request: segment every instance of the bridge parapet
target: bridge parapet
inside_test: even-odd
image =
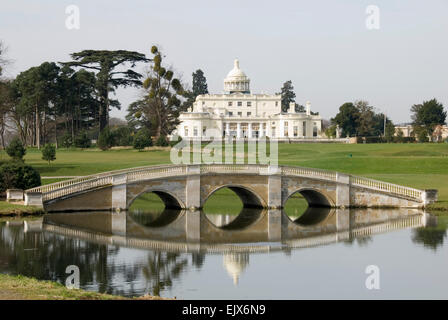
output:
[[[412,188],[385,182],[357,176],[351,176],[350,181],[350,185],[354,186],[385,192],[402,196],[417,200],[421,200],[424,193],[424,191]]]

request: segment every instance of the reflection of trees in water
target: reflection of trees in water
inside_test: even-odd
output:
[[[21,226],[16,227],[0,228],[0,255],[3,262],[0,267],[1,272],[7,272],[49,280],[57,281],[64,284],[68,274],[64,273],[68,265],[77,265],[80,269],[80,281],[81,285],[98,283],[100,292],[107,292],[111,290],[108,286],[115,272],[113,265],[108,266],[108,260],[119,251],[119,247],[110,247],[106,245],[100,245],[49,233],[24,233]]]
[[[65,270],[68,265],[77,265],[80,269],[80,283],[82,287],[104,293],[131,296],[143,294],[138,282],[142,280],[142,272],[151,293],[157,295],[173,286],[173,281],[181,276],[188,266],[188,255],[179,253],[171,253],[155,251],[148,251],[147,263],[142,264],[137,262],[129,261],[122,263],[116,263],[115,259],[119,253],[120,247],[93,243],[50,233],[42,233],[38,232],[24,233],[22,226],[6,227],[0,226],[0,272],[5,272],[30,276],[40,279],[57,281],[64,284],[67,276]],[[197,268],[201,268],[205,260],[205,254],[199,253],[191,253],[191,264]]]
[[[186,256],[179,253],[174,253],[155,251],[153,251],[148,253],[147,259],[148,261],[147,265],[143,267],[143,274],[147,281],[147,287],[150,294],[159,296],[161,291],[165,290],[171,287],[174,279],[178,278],[181,274],[184,268],[188,266],[188,260]]]
[[[423,244],[424,247],[430,248],[436,251],[438,247],[442,247],[444,242],[444,238],[447,236],[446,229],[442,229],[434,227],[425,227],[412,230],[412,240],[414,243]]]
[[[361,247],[366,247],[370,244],[369,243],[373,242],[373,238],[370,236],[360,236],[356,237],[351,237],[343,242],[348,245],[352,245],[356,243]]]
[[[199,269],[200,268],[203,266],[205,259],[205,254],[201,253],[192,253],[192,265]]]

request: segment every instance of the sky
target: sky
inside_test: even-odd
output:
[[[191,73],[202,68],[206,77],[210,93],[223,93],[223,78],[233,67],[233,60],[238,57],[241,69],[251,78],[251,93],[277,93],[285,81],[291,80],[295,90],[297,103],[311,102],[313,111],[318,111],[326,119],[334,117],[342,103],[358,100],[366,100],[397,123],[410,122],[410,106],[434,98],[448,106],[448,0],[320,0],[298,1],[278,0],[274,1],[252,0],[203,1],[137,0],[120,1],[0,0],[0,38],[8,48],[7,57],[11,62],[5,70],[6,76],[12,77],[29,68],[47,61],[70,61],[70,53],[86,49],[123,50],[139,51],[151,58],[150,49],[155,43],[166,56],[165,60],[183,80],[191,85]],[[140,97],[141,89],[120,87],[116,96],[122,104],[122,109],[112,111],[110,116],[124,118],[128,105]],[[79,29],[66,28],[66,21],[71,15],[65,11],[70,4],[79,7]],[[369,5],[376,6],[378,15],[366,11]],[[139,64],[135,71],[143,72],[147,66]],[[372,23],[380,28],[367,28],[366,21]]]

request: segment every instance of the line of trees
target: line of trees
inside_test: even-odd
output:
[[[342,105],[335,117],[331,119],[330,124],[326,129],[325,132],[328,137],[335,137],[337,128],[341,129],[341,137],[381,137],[381,139],[373,139],[374,142],[404,142],[406,141],[401,130],[395,130],[395,126],[391,120],[383,113],[379,112],[366,101],[360,100],[353,102],[347,102]],[[443,105],[435,99],[416,104],[411,107],[412,129],[411,138],[420,142],[426,142],[436,135],[441,135],[441,127],[445,124],[447,113],[444,109]],[[440,141],[439,137],[433,140]]]
[[[198,94],[208,93],[207,83],[203,72],[199,69],[194,72],[192,90],[175,75],[173,70],[164,64],[164,55],[154,45],[151,49],[152,58],[147,58],[144,54],[133,51],[84,50],[70,54],[72,60],[67,62],[45,62],[22,72],[14,79],[0,78],[0,141],[4,149],[12,134],[18,136],[24,145],[40,147],[49,143],[65,147],[75,146],[88,148],[91,140],[107,139],[103,145],[107,148],[114,145],[133,145],[133,138],[138,131],[143,129],[151,135],[155,143],[164,145],[168,142],[166,138],[178,124],[178,114],[192,105]],[[114,127],[110,126],[109,112],[114,108],[121,108],[120,102],[112,97],[118,87],[141,87],[142,97],[129,105],[126,122]],[[7,62],[4,57],[4,46],[0,41],[0,77]],[[138,63],[147,64],[147,71],[143,74],[134,70]],[[141,139],[138,145],[142,146]]]

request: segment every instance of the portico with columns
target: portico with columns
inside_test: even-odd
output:
[[[323,137],[322,128],[322,119],[320,115],[311,113],[311,103],[307,100],[305,112],[295,112],[295,103],[291,103],[287,112],[282,112],[281,103],[281,95],[257,94],[252,94],[250,90],[250,80],[240,68],[239,61],[235,59],[233,68],[224,80],[224,93],[199,95],[191,108],[186,112],[182,112],[179,117],[180,123],[173,134],[183,138],[209,140],[212,134],[209,129],[213,129],[220,134],[222,138],[231,137],[238,139],[255,139],[264,136],[275,139],[319,139]]]

